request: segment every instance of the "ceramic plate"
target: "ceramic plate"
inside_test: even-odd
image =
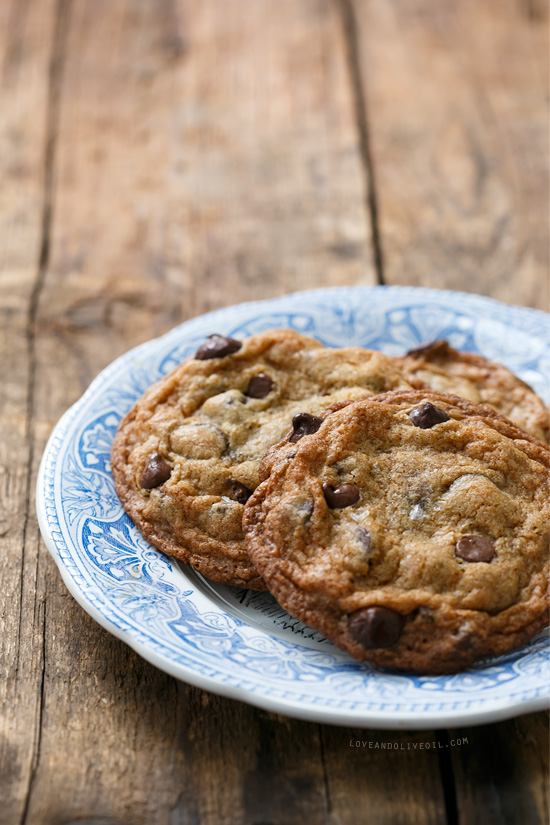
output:
[[[542,634],[527,646],[457,675],[436,677],[389,674],[358,663],[284,612],[271,596],[212,584],[196,573],[161,554],[145,541],[123,510],[116,493],[109,466],[111,444],[120,419],[147,388],[194,351],[211,331],[240,338],[274,327],[289,327],[314,337],[329,346],[360,345],[394,355],[435,338],[446,338],[458,349],[475,351],[505,364],[535,388],[548,401],[550,371],[547,314],[529,309],[512,307],[475,295],[415,288],[377,287],[316,290],[226,308],[192,319],[162,337],[137,347],[106,368],[56,426],[45,451],[38,479],[38,515],[43,536],[73,597],[102,625],[159,668],[196,686],[288,715],[321,722],[373,728],[429,728],[488,722],[547,707],[550,675],[547,634]]]

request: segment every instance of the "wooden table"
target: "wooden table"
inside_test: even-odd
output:
[[[37,468],[50,429],[99,371],[119,354],[194,315],[219,306],[311,287],[346,284],[411,284],[478,292],[513,303],[548,309],[548,247],[547,6],[542,0],[53,0],[0,0],[0,373],[0,533],[1,551],[0,822],[4,825],[233,825],[471,823],[547,823],[548,720],[543,712],[484,727],[408,733],[354,730],[295,721],[191,688],[155,669],[91,620],[70,597],[39,536],[33,492]],[[385,750],[349,747],[356,739],[381,743],[467,742],[444,749]]]

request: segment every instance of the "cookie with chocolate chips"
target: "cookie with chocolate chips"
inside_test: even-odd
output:
[[[312,339],[289,330],[271,330],[242,341],[215,334],[208,337],[195,354],[149,390],[121,422],[112,450],[112,472],[123,506],[145,536],[161,550],[189,564],[216,582],[265,590],[265,585],[247,556],[241,522],[245,504],[259,482],[258,469],[261,456],[291,429],[296,440],[314,432],[321,421],[319,415],[327,405],[410,385],[392,360],[379,353],[357,348],[329,349]]]
[[[271,450],[263,466],[265,479],[246,503],[243,523],[250,557],[279,603],[294,616],[313,627],[357,659],[385,668],[432,674],[456,672],[489,655],[500,654],[529,640],[548,623],[549,603],[550,449],[490,408],[453,396],[420,391],[397,391],[332,407],[313,433],[292,444],[288,437]]]
[[[409,351],[406,356],[395,360],[410,380],[419,379],[437,392],[449,393],[463,397],[476,403],[488,404],[530,434],[548,443],[550,432],[550,415],[543,402],[529,386],[501,364],[490,361],[478,354],[457,351],[444,340],[439,340]]]

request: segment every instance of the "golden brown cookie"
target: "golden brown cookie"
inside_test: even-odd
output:
[[[405,357],[395,359],[409,379],[419,378],[435,391],[458,395],[476,403],[488,404],[527,432],[539,439],[548,442],[550,431],[550,420],[549,413],[541,399],[529,386],[501,364],[490,361],[478,354],[457,351],[443,339],[409,351]]]
[[[317,630],[359,660],[387,668],[431,674],[456,672],[489,655],[502,653],[525,642],[548,623],[550,562],[548,542],[549,524],[550,449],[489,408],[452,396],[419,391],[402,391],[354,401],[327,414],[316,432],[272,449],[263,471],[269,474],[247,503],[243,522],[249,554],[274,596],[289,613]]]
[[[266,589],[264,583],[248,559],[241,524],[244,504],[258,484],[259,461],[267,449],[284,437],[294,419],[296,433],[312,427],[316,415],[330,404],[409,385],[391,359],[377,352],[357,348],[327,349],[316,341],[289,330],[272,330],[241,341],[211,335],[196,354],[147,391],[121,422],[112,450],[112,470],[116,487],[124,507],[146,538],[166,553],[194,566],[197,570],[215,581],[256,589]]]

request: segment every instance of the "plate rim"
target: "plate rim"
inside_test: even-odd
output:
[[[221,307],[186,320],[161,335],[137,345],[114,359],[97,374],[83,394],[60,418],[51,432],[42,455],[36,481],[36,508],[40,530],[47,548],[56,563],[65,585],[78,604],[102,627],[127,644],[139,655],[154,666],[174,677],[196,687],[270,711],[306,721],[367,729],[430,730],[466,725],[471,726],[499,721],[550,707],[550,695],[512,701],[505,697],[489,700],[492,706],[458,710],[422,711],[415,717],[410,709],[403,711],[389,711],[367,710],[367,714],[305,703],[296,704],[295,700],[287,700],[224,682],[199,672],[184,664],[173,661],[137,639],[132,628],[120,628],[109,618],[100,612],[74,580],[59,553],[46,516],[45,477],[48,459],[58,438],[60,443],[99,382],[103,383],[111,373],[120,368],[121,362],[130,361],[163,339],[177,338],[182,327],[189,327],[190,323],[211,319],[215,322],[217,317],[236,310],[258,310],[277,301],[309,296],[317,300],[337,294],[377,291],[390,291],[443,300],[463,296],[471,303],[478,303],[482,306],[495,305],[512,313],[519,311],[540,321],[546,320],[548,314],[541,310],[507,304],[492,298],[471,293],[420,287],[384,285],[365,286],[364,285],[320,288],[284,294],[270,298]]]

